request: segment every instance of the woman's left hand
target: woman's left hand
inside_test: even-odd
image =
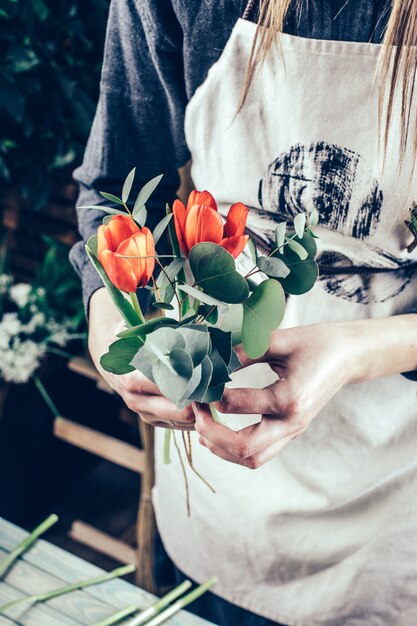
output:
[[[236,349],[243,366],[258,362],[266,362],[278,374],[279,380],[263,389],[226,389],[221,402],[213,405],[224,414],[263,414],[260,423],[246,427],[237,432],[233,431],[213,420],[208,405],[194,403],[194,410],[196,418],[195,427],[200,436],[200,443],[216,455],[228,461],[254,469],[259,467],[275,456],[286,444],[303,433],[315,416],[345,384],[357,382],[366,377],[368,354],[367,342],[360,322],[320,324],[277,330],[273,333],[270,348],[264,356],[254,362],[246,356],[241,346]]]

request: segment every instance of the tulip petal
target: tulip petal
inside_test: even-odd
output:
[[[108,277],[115,287],[126,292],[135,292],[137,287],[137,281],[132,266],[127,259],[120,258],[113,252],[109,250],[103,250],[99,255],[99,260],[103,267]]]
[[[109,221],[107,225],[103,225],[99,227],[98,250],[108,249],[111,251],[115,252],[122,241],[129,238],[133,234],[139,231],[139,228],[132,218],[126,215],[116,215]]]
[[[188,255],[189,251],[185,242],[185,233],[186,211],[184,204],[178,199],[174,201],[172,210],[174,218],[174,224],[177,237],[179,244],[181,249],[184,254]]]
[[[243,203],[240,202],[233,204],[229,210],[224,228],[224,237],[230,237],[239,236],[243,235],[245,230],[248,212],[248,209]]]
[[[124,259],[130,263],[133,273],[136,278],[136,286],[143,286],[147,284],[154,270],[155,264],[155,250],[153,237],[151,231],[145,227],[133,235],[128,239],[121,243],[116,254],[129,256],[133,258]]]
[[[185,232],[186,245],[189,251],[196,243],[209,242],[219,243],[223,235],[223,225],[222,218],[216,210],[205,206],[195,205],[190,208],[186,219]]]
[[[187,206],[187,212],[196,204],[201,205],[212,208],[217,211],[217,204],[213,196],[207,191],[201,191],[193,190],[190,194],[188,199]]]
[[[219,243],[222,247],[228,251],[235,259],[240,255],[247,243],[249,239],[249,235],[244,235],[240,236],[235,236],[227,238],[222,239]]]

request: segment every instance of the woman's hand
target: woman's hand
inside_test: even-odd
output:
[[[130,409],[139,414],[144,421],[155,426],[187,430],[194,430],[195,417],[191,405],[182,411],[178,410],[174,404],[161,395],[157,386],[138,371],[123,375],[115,375],[104,370],[100,364],[100,357],[107,352],[110,344],[117,339],[116,334],[120,332],[122,319],[104,287],[93,294],[90,301],[89,316],[89,350],[95,365],[100,373],[109,385],[119,394]]]
[[[294,438],[302,434],[323,406],[347,383],[359,382],[366,371],[369,350],[360,322],[341,324],[322,324],[278,330],[273,333],[270,349],[263,357],[255,361],[248,358],[241,347],[236,349],[244,367],[256,362],[266,362],[279,376],[279,380],[263,389],[229,389],[225,391],[221,402],[213,404],[223,413],[242,414],[262,413],[262,422],[235,432],[213,420],[207,405],[194,404],[196,420],[195,427],[200,436],[200,443],[216,455],[228,461],[254,469],[266,463]]]

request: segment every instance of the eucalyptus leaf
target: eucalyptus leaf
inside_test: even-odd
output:
[[[137,212],[145,205],[151,195],[158,185],[163,176],[163,174],[155,177],[144,185],[140,191],[136,199],[134,206],[133,215],[136,216]]]
[[[155,308],[159,310],[174,310],[174,306],[167,302],[160,301],[156,302],[153,302],[152,305]]]
[[[297,235],[300,239],[303,237],[306,223],[306,217],[305,213],[300,213],[295,216],[293,223],[294,223],[294,229]]]
[[[217,386],[211,387],[208,388],[207,391],[202,400],[203,403],[212,404],[210,403],[218,401],[222,398],[225,388],[225,384],[222,384]]]
[[[287,245],[291,250],[297,254],[302,261],[308,258],[308,253],[304,247],[298,242],[292,239],[288,239],[287,241]]]
[[[106,199],[117,204],[119,204],[123,205],[123,201],[115,195],[99,191],[100,195]]]
[[[153,237],[155,245],[156,245],[167,227],[173,216],[172,212],[171,214],[166,215],[156,226],[153,232]]]
[[[210,296],[226,303],[239,303],[246,299],[249,293],[249,289],[246,280],[236,270],[235,262],[231,254],[222,247],[216,244],[209,242],[196,244],[191,250],[189,259],[191,268],[196,281],[196,285],[200,287]]]
[[[136,168],[133,168],[127,176],[123,185],[122,194],[122,200],[125,204],[128,201],[132,186],[134,181],[136,170]]]
[[[200,370],[200,381],[198,385],[193,391],[194,392],[188,394],[188,399],[191,403],[191,401],[203,402],[206,394],[211,382],[213,370],[213,365],[209,357],[205,357],[199,366]]]
[[[256,245],[252,238],[251,237],[248,241],[248,245],[250,253],[255,265],[257,264],[258,254]]]
[[[211,347],[211,337],[206,327],[200,325],[201,331],[196,328],[186,326],[177,330],[179,331],[185,342],[185,348],[192,359],[194,366],[196,366],[201,363],[204,358],[208,355]]]
[[[85,205],[76,207],[78,209],[82,209],[95,210],[102,211],[111,215],[116,215],[120,214],[123,215],[127,215],[126,211],[121,210],[109,207],[107,207],[99,205]]]
[[[275,236],[276,242],[278,249],[281,249],[285,242],[285,238],[287,227],[287,222],[283,222],[279,224],[278,224],[275,230]]]
[[[289,275],[290,271],[283,260],[272,256],[270,257],[258,257],[258,266],[260,270],[264,272],[268,276],[274,278],[285,278]]]
[[[163,268],[160,273],[156,282],[158,288],[164,289],[170,282],[174,282],[178,274],[183,267],[186,260],[185,258],[175,258],[171,263]]]
[[[141,347],[143,343],[136,337],[130,337],[132,338],[119,339],[111,344],[110,344],[108,352],[101,357],[100,363],[104,370],[112,373],[122,375],[134,371],[134,367],[130,364],[133,358]]]
[[[135,221],[140,227],[144,227],[146,223],[147,217],[147,210],[145,206],[143,206],[135,213],[133,213],[133,218]]]
[[[317,225],[319,221],[319,214],[317,210],[318,209],[313,209],[310,214],[309,217],[309,226],[312,227],[318,226]]]
[[[224,306],[224,302],[221,301],[187,284],[177,285],[179,290],[183,291],[199,301],[212,306]]]
[[[168,356],[170,362],[176,373],[180,376],[185,378],[190,379],[193,373],[194,365],[190,355],[185,349],[181,348],[175,348],[171,350]]]
[[[243,307],[240,303],[235,305],[231,305],[225,314],[222,321],[221,328],[226,331],[234,332],[238,330],[240,331],[242,327],[243,317]]]
[[[258,358],[264,354],[269,346],[272,332],[281,322],[283,318],[285,309],[285,296],[284,291],[279,282],[273,279],[269,279],[259,284],[257,288],[243,304],[242,344],[246,353],[250,358]]]
[[[306,232],[301,240],[296,237],[293,241],[300,243],[307,252],[308,256],[306,260],[301,260],[300,257],[287,246],[283,248],[282,253],[275,252],[273,256],[282,259],[290,269],[290,275],[284,279],[278,279],[287,294],[300,295],[309,291],[314,285],[318,276],[318,266],[314,259],[317,252],[317,246],[315,240],[310,234]]]

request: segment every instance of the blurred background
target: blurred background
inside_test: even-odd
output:
[[[139,432],[137,420],[108,389],[88,360],[80,284],[68,261],[68,250],[78,238],[75,211],[77,190],[72,180],[72,171],[80,163],[96,106],[109,0],[0,0],[0,311],[0,516],[29,529],[52,512],[58,513],[61,521],[48,535],[48,539],[107,569],[137,558],[138,550],[148,550],[153,534],[153,516],[146,499],[152,482],[151,432]],[[151,579],[137,581],[152,590]],[[144,496],[142,506],[138,514],[139,493]]]

